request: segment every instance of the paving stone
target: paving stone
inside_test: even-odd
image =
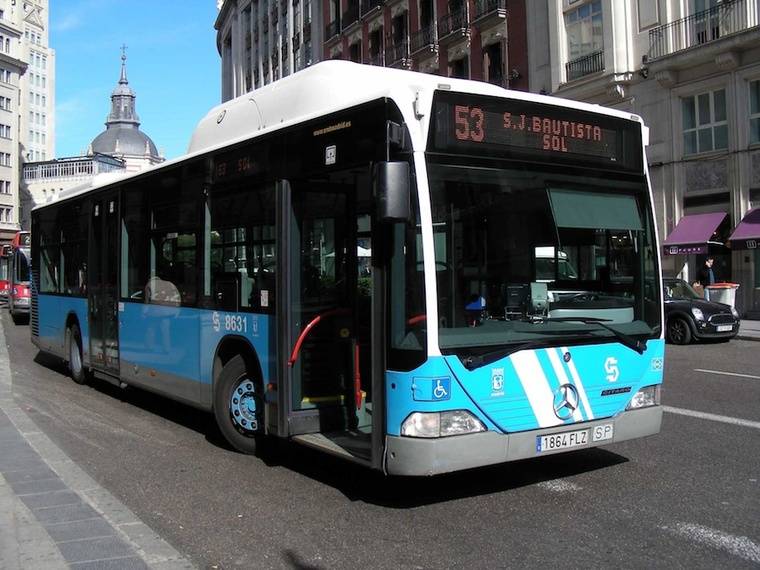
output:
[[[123,558],[71,564],[70,567],[73,570],[142,570],[150,568],[138,557],[132,557],[128,558]]]
[[[19,482],[37,481],[45,479],[58,478],[58,475],[45,465],[43,468],[37,469],[28,469],[3,473],[3,476],[8,483],[13,484]]]
[[[45,527],[52,540],[59,542],[115,536],[116,532],[113,528],[106,520],[100,518],[81,521],[60,523],[47,525]]]
[[[30,494],[44,493],[46,492],[67,489],[65,484],[61,479],[57,478],[28,481],[21,481],[9,484],[18,497]]]
[[[81,503],[76,505],[69,505],[35,510],[35,516],[44,526],[52,523],[81,521],[89,519],[100,518],[100,516],[93,508],[85,504]]]
[[[54,491],[31,495],[25,495],[20,497],[26,506],[34,511],[38,509],[68,505],[83,504],[80,496],[72,491],[65,489],[66,490]]]
[[[115,537],[108,537],[64,542],[58,543],[58,547],[66,561],[70,563],[92,561],[104,560],[124,557],[137,556],[136,552],[120,538]]]

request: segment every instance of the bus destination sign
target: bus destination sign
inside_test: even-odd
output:
[[[433,148],[444,151],[493,155],[520,154],[543,160],[586,158],[594,162],[622,166],[625,162],[625,138],[633,132],[635,122],[564,107],[516,100],[452,93],[439,93],[435,105],[435,118]]]

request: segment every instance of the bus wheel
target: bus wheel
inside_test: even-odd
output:
[[[69,345],[68,364],[69,372],[73,380],[79,384],[85,384],[87,379],[87,374],[84,368],[82,354],[82,346],[81,333],[77,324],[73,324],[69,329]]]
[[[242,356],[238,355],[228,361],[222,370],[214,397],[214,412],[216,421],[225,438],[234,448],[243,453],[250,454],[255,454],[264,432],[263,415],[263,394],[261,382],[251,376],[248,371]]]

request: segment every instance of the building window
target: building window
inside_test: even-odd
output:
[[[568,59],[571,61],[603,50],[602,2],[598,0],[593,2],[589,2],[570,11],[565,14],[566,30],[568,45]]]
[[[4,166],[9,167],[11,166],[11,154],[9,153],[4,152],[0,152],[0,166]]]
[[[728,149],[728,138],[725,88],[710,92],[688,97],[682,98],[683,151],[685,155],[703,153],[718,150]]]
[[[11,105],[11,98],[0,96],[0,109],[7,111],[11,111],[12,110]]]
[[[0,138],[10,139],[11,137],[11,129],[10,125],[0,124]]]
[[[750,144],[755,144],[760,143],[760,80],[750,82]]]

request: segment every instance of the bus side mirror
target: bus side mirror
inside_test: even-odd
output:
[[[405,222],[411,218],[410,189],[410,168],[408,162],[380,162],[375,165],[374,179],[375,185],[374,191],[377,207],[377,219],[382,222]]]

